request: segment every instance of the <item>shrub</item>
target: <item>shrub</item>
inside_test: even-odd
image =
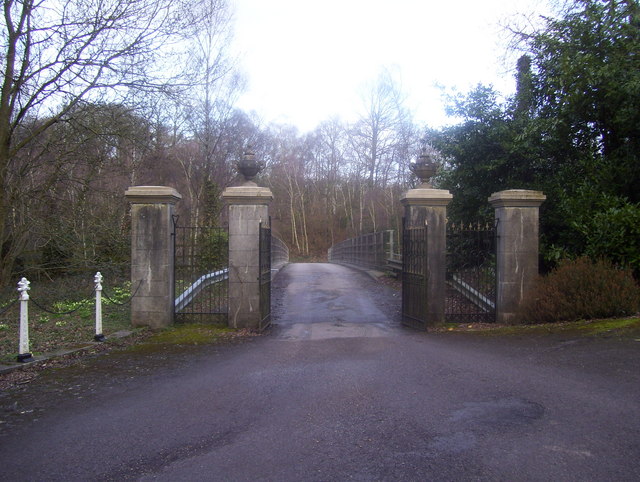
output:
[[[633,270],[636,276],[640,276],[640,205],[628,203],[620,207],[611,208],[603,212],[596,213],[582,231],[586,238],[586,254],[594,258],[605,257],[617,264],[629,267]]]
[[[605,259],[594,261],[587,257],[582,257],[574,260],[564,260],[549,275],[539,278],[529,296],[523,301],[518,318],[522,323],[531,323],[565,321],[622,316],[636,314],[640,306],[640,288],[633,277],[631,271],[617,268],[609,261]]]
[[[197,239],[198,247],[200,254],[200,268],[204,273],[228,267],[228,230],[220,228],[204,228],[199,231]]]
[[[593,259],[600,258],[607,258],[617,265],[628,267],[634,270],[635,276],[640,276],[640,204],[632,204],[624,199],[608,197],[608,202],[612,204],[605,209],[593,211],[572,223],[573,228],[580,233],[579,237],[584,244],[583,253]]]

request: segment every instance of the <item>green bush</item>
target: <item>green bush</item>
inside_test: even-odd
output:
[[[572,196],[558,192],[554,193],[558,212],[553,215],[547,211],[542,219],[543,229],[541,240],[541,250],[546,268],[554,268],[563,257],[587,256],[592,259],[607,258],[616,265],[633,269],[636,279],[640,279],[640,204],[631,202],[624,197],[603,193],[594,186],[587,183],[578,187]]]
[[[601,259],[594,261],[587,257],[583,257],[573,260],[563,260],[557,268],[547,275],[538,279],[533,290],[523,302],[518,318],[521,323],[539,323],[635,315],[640,307],[640,288],[634,279],[630,270],[616,268],[609,260]]]
[[[228,267],[228,230],[220,228],[203,228],[200,232],[197,239],[199,254],[200,252],[200,268],[204,273]]]
[[[633,270],[636,276],[640,275],[640,205],[627,203],[617,207],[613,207],[601,212],[595,213],[588,222],[578,226],[579,230],[586,240],[586,254],[594,259],[604,257],[619,265],[629,267]]]

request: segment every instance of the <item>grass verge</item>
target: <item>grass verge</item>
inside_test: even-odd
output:
[[[220,324],[198,324],[180,323],[159,331],[154,332],[147,328],[132,330],[130,335],[121,338],[115,337],[109,338],[103,343],[99,343],[62,355],[42,360],[36,363],[20,366],[16,369],[0,374],[0,391],[29,383],[45,371],[54,368],[58,369],[74,365],[94,356],[112,351],[138,354],[143,356],[158,353],[177,353],[176,350],[183,351],[188,351],[190,346],[230,343],[240,343],[260,334],[247,330],[234,330]]]
[[[485,324],[467,324],[447,323],[439,332],[472,332],[487,336],[534,335],[544,335],[559,334],[575,336],[608,337],[614,337],[640,339],[640,317],[630,317],[594,320],[585,320],[572,322],[539,324],[533,325],[507,325]]]
[[[61,314],[53,314],[41,309],[33,302],[29,301],[29,352],[36,356],[56,351],[71,346],[85,344],[92,341],[95,334],[95,303],[90,294],[81,299],[62,299],[58,298],[44,299],[47,310]],[[103,335],[108,336],[121,330],[131,330],[129,301],[131,294],[130,283],[126,282],[108,291],[110,300],[103,296],[102,311]],[[0,316],[0,363],[14,362],[19,349],[19,303],[14,303],[11,308]]]
[[[152,345],[197,345],[214,344],[226,341],[243,338],[250,336],[257,336],[257,334],[248,330],[235,330],[224,324],[183,323],[178,323],[153,334],[152,336],[145,340],[145,344]]]

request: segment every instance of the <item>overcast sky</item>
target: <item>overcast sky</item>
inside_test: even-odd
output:
[[[302,131],[311,130],[324,120],[336,115],[346,121],[354,120],[361,106],[360,95],[365,85],[375,79],[383,67],[395,73],[408,97],[407,107],[413,110],[415,121],[437,127],[447,123],[439,85],[465,92],[478,83],[492,84],[503,94],[514,92],[513,64],[515,59],[505,62],[505,35],[501,25],[511,22],[516,14],[547,13],[547,0],[460,0],[456,1],[402,0],[230,0],[235,12],[235,37],[233,48],[240,55],[241,66],[249,81],[248,91],[240,98],[238,106],[247,111],[255,111],[266,122],[281,122],[295,125]]]

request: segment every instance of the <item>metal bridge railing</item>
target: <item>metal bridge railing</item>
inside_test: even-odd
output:
[[[328,252],[328,256],[329,262],[338,263],[344,263],[372,269],[389,269],[389,261],[395,259],[399,256],[396,252],[397,248],[395,230],[386,230],[384,231],[376,232],[363,235],[343,241],[332,246]]]
[[[279,269],[285,264],[289,262],[289,250],[286,244],[281,239],[277,237],[272,235],[271,240],[271,265],[272,269]]]

